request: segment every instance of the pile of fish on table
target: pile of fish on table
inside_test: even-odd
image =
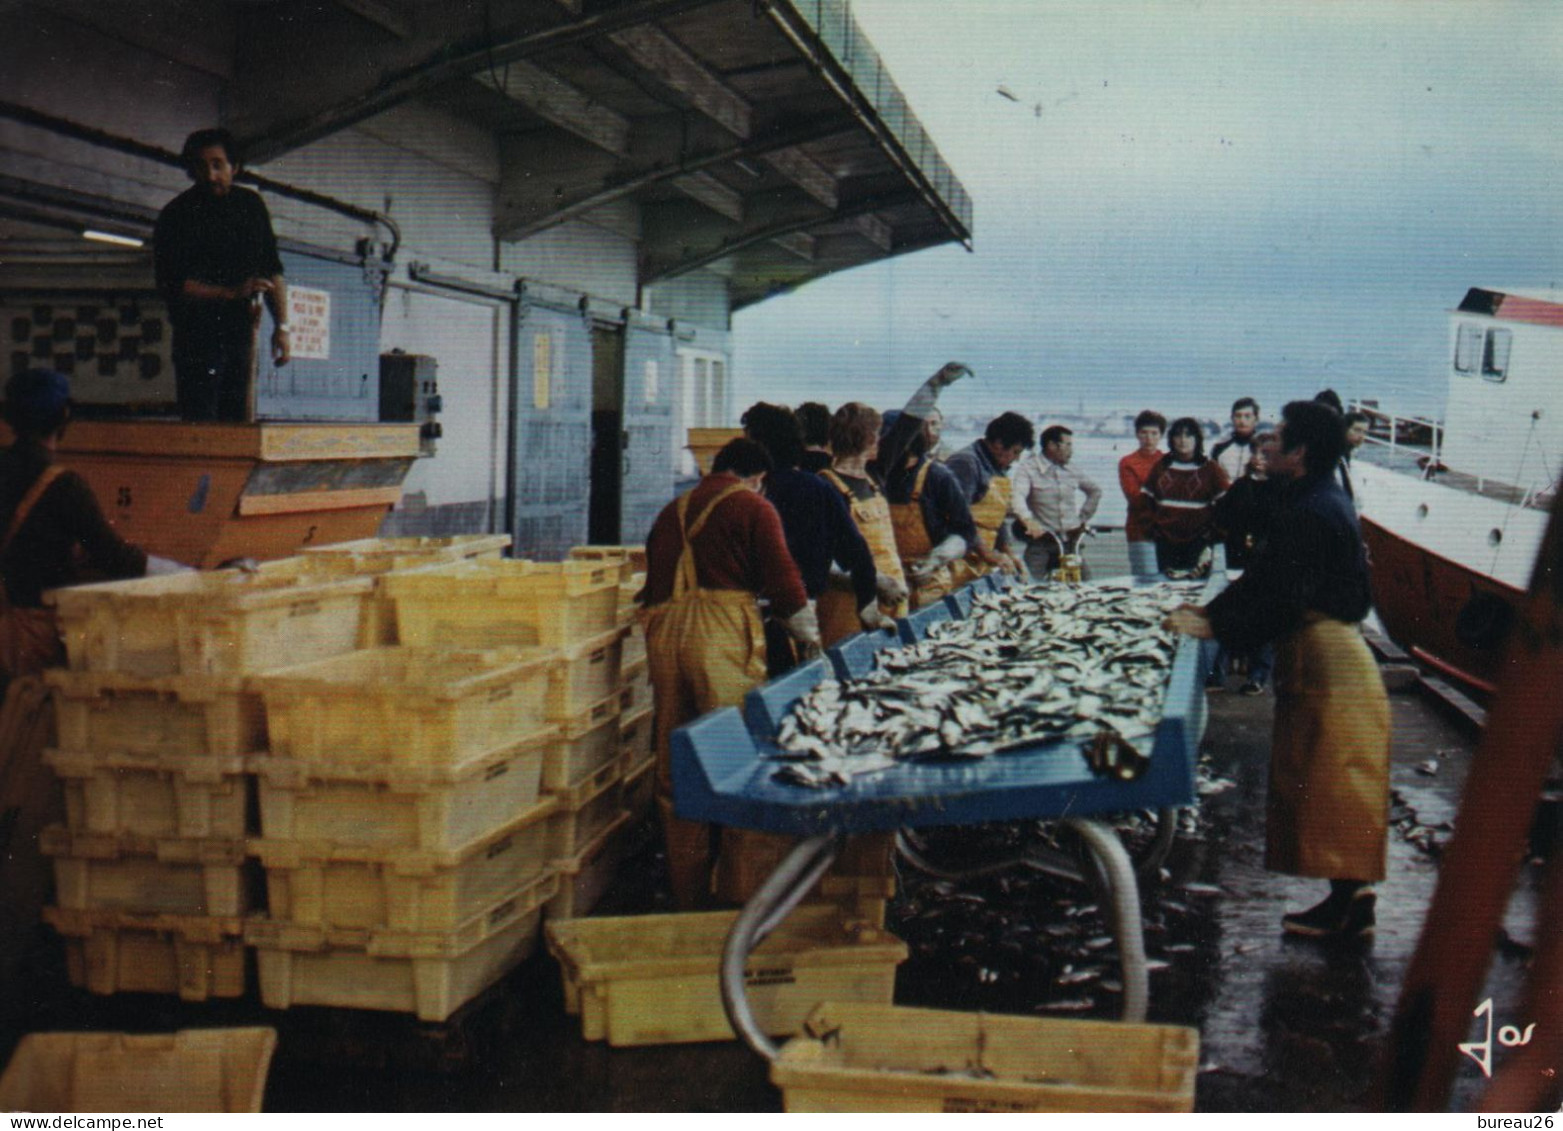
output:
[[[879,652],[876,669],[858,680],[822,682],[798,701],[778,729],[776,758],[787,763],[773,775],[780,781],[820,788],[845,785],[852,777],[882,771],[902,760],[972,759],[1062,739],[1081,739],[1087,759],[1137,755],[1127,740],[1151,734],[1161,719],[1165,689],[1177,647],[1176,635],[1162,626],[1167,612],[1197,596],[1201,584],[1162,583],[1143,587],[1111,582],[1099,584],[1029,586],[976,596],[970,616],[933,625],[922,643]]]

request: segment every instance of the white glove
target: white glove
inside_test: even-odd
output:
[[[161,576],[187,572],[193,572],[192,568],[171,559],[148,554],[147,559],[145,576]]]
[[[878,572],[876,578],[876,586],[878,594],[886,603],[897,604],[906,599],[909,593],[908,588],[903,580],[884,572]]]
[[[926,579],[951,562],[963,556],[967,552],[966,540],[958,534],[951,534],[937,546],[932,551],[924,560],[912,568],[913,579],[920,581]]]
[[[783,621],[784,627],[793,638],[803,643],[818,646],[820,642],[820,634],[816,609],[812,601]]]
[[[896,627],[895,620],[886,614],[875,600],[859,610],[860,620],[866,631],[894,631]]]

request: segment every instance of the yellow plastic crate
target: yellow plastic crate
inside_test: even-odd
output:
[[[632,771],[655,760],[655,737],[653,708],[648,705],[632,713],[626,712],[621,716],[620,745],[626,778]]]
[[[620,747],[620,693],[616,691],[609,696],[573,718],[559,722],[560,736],[545,754],[542,773],[542,786],[545,791],[567,791],[586,778],[594,775],[618,758]]]
[[[117,1032],[35,1033],[22,1037],[0,1081],[0,1111],[95,1113],[105,1112],[212,1113],[260,1112],[266,1080],[277,1041],[276,1029],[255,1027],[243,1028],[184,1030],[169,1034],[134,1035]]]
[[[559,960],[570,998],[577,1002],[585,1040],[603,1040],[617,1047],[735,1039],[720,997],[719,968],[723,946],[738,912],[715,912],[578,919],[547,924],[545,933],[551,953]],[[834,907],[799,907],[757,948],[746,966],[745,981],[757,1024],[771,1036],[796,1034],[809,1014],[821,1001],[890,1003],[897,966],[908,954],[906,944],[881,930],[843,921]]]
[[[622,805],[633,820],[642,820],[653,810],[655,795],[655,769],[653,761],[643,760],[632,764],[629,756],[634,752],[626,750],[624,755],[625,761],[622,766],[624,784]]]
[[[146,837],[125,833],[88,833],[56,825],[45,828],[38,839],[42,851],[53,858],[58,906],[71,910],[183,915],[236,916],[249,910],[249,893],[242,866],[246,853],[243,838],[204,840]]]
[[[536,948],[543,903],[554,894],[558,878],[547,873],[452,931],[443,933],[340,932],[304,929],[291,924],[252,921],[245,932],[256,949],[261,1002],[269,1008],[287,1009],[295,1005],[317,1005],[414,1013],[423,1021],[440,1022],[530,956]]]
[[[271,754],[324,765],[355,767],[457,767],[486,758],[517,743],[546,724],[542,711],[548,676],[546,651],[476,652],[387,646],[255,677],[250,684],[265,701]]]
[[[321,842],[254,840],[250,845],[265,867],[269,913],[274,920],[308,928],[413,932],[448,931],[550,870],[548,818],[557,810],[557,798],[546,797],[499,830],[453,851],[414,851]]]
[[[562,649],[550,660],[547,714],[551,720],[568,720],[591,708],[616,692],[621,687],[621,658],[627,629],[614,627],[607,632]]]
[[[477,560],[456,565],[383,575],[378,581],[382,592],[394,604],[398,639],[403,644],[451,647],[543,646],[563,649],[602,634],[617,626],[618,566],[583,560],[549,563],[520,560]]]
[[[587,915],[598,903],[614,879],[628,852],[630,844],[631,816],[627,813],[621,813],[573,858],[553,861],[558,877],[558,892],[546,905],[547,920],[567,920]]]
[[[788,1112],[1191,1112],[1193,1108],[1199,1049],[1198,1031],[1178,1026],[1121,1022],[1079,1021],[907,1008],[830,1000],[821,1004],[807,1019],[804,1034],[787,1043],[771,1066],[770,1080],[781,1089]]]
[[[48,906],[42,916],[64,938],[68,976],[72,984],[96,994],[149,993],[176,995],[187,1001],[240,997],[245,991],[245,956],[242,919],[231,916],[136,915],[111,911],[84,911]]]
[[[260,697],[246,690],[239,676],[176,676],[145,677],[127,674],[52,670],[44,674],[53,689],[59,749],[122,754],[137,753],[157,758],[169,755],[200,756],[235,756],[265,749],[267,741],[266,714]]]
[[[551,727],[534,732],[520,742],[455,770],[373,767],[348,770],[285,758],[255,757],[247,762],[255,775],[262,837],[268,840],[318,842],[375,849],[405,849],[411,851],[454,851],[509,824],[539,801],[543,752],[558,739],[558,731]]]
[[[373,585],[373,578],[323,578],[295,570],[277,569],[253,573],[237,571],[192,572],[55,590],[45,596],[57,610],[71,669],[155,677],[167,675],[243,675],[346,653],[360,646],[365,604]]]
[[[620,568],[620,580],[626,582],[638,574],[643,575],[646,569],[646,551],[644,545],[622,546],[589,545],[573,547],[570,551],[571,559],[617,564]]]
[[[128,833],[154,837],[200,839],[223,838],[242,839],[246,834],[248,780],[243,759],[237,755],[205,757],[167,756],[148,761],[117,755],[102,756],[67,750],[45,750],[43,758],[61,780],[66,806],[66,827],[75,832]]]
[[[397,571],[449,564],[474,559],[499,559],[512,542],[509,534],[469,534],[440,537],[402,537],[362,539],[326,545],[303,547],[300,553],[311,568],[351,575],[376,575]]]
[[[621,710],[625,716],[634,715],[653,706],[653,694],[649,678],[647,659],[643,658],[632,663],[624,665],[620,676],[621,696]]]
[[[593,775],[566,791],[555,793],[561,804],[549,821],[549,855],[556,860],[572,860],[605,829],[615,822],[622,811],[622,776],[619,761],[612,761]]]

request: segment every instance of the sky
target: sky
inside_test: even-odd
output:
[[[735,404],[847,398],[891,406],[947,359],[969,362],[978,378],[945,394],[947,412],[1160,410],[1222,417],[1234,397],[1255,394],[1267,411],[1326,386],[1421,413],[1438,410],[1445,381],[1448,313],[1470,286],[1556,288],[1563,279],[1563,4],[1440,0],[1303,3],[1011,0],[853,0],[853,12],[974,202],[974,252],[952,244],[828,276],[735,316]]]

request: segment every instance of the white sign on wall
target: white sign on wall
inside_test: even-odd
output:
[[[288,294],[291,356],[295,358],[327,360],[330,356],[331,297],[329,291],[289,285]]]

